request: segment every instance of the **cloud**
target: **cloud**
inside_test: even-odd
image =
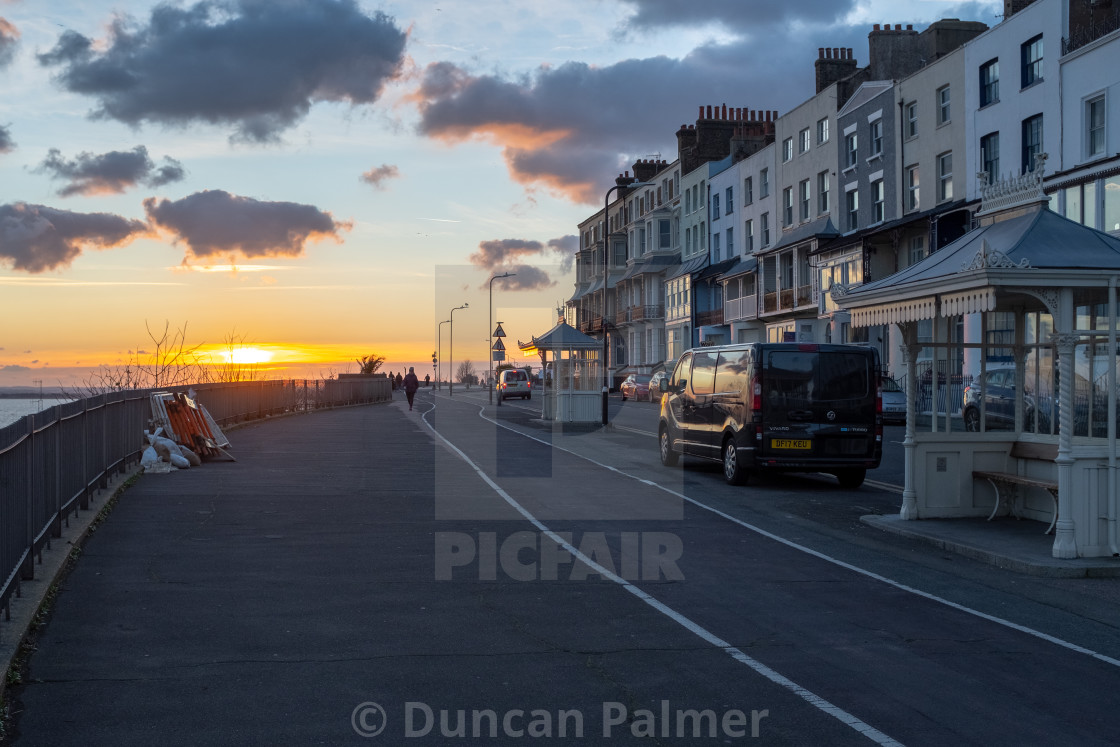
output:
[[[12,138],[8,126],[0,125],[0,154],[10,152],[14,149],[16,144]]]
[[[144,200],[145,210],[152,224],[176,234],[175,242],[185,242],[191,255],[196,258],[239,254],[245,257],[302,256],[306,242],[331,238],[341,242],[340,232],[351,228],[352,223],[335,221],[330,213],[324,212],[313,206],[288,202],[265,202],[216,190],[206,190],[175,201],[150,198]]]
[[[32,370],[28,367],[16,364],[11,364],[0,367],[0,372],[5,373],[21,373],[30,371]]]
[[[130,151],[112,151],[99,155],[83,152],[71,161],[65,160],[57,149],[51,149],[36,171],[49,173],[52,179],[65,179],[68,183],[57,192],[61,196],[123,193],[128,188],[138,184],[157,187],[185,178],[185,171],[179,162],[169,157],[164,158],[164,165],[157,168],[149,156],[145,147],[141,145]]]
[[[539,255],[545,246],[539,241],[518,239],[501,239],[480,242],[478,251],[469,255],[468,260],[473,264],[491,271],[498,269],[512,260],[529,255]]]
[[[528,258],[555,259],[559,261],[561,272],[570,272],[574,259],[574,253],[578,245],[578,236],[568,235],[544,242],[522,239],[499,239],[480,242],[478,251],[471,254],[467,259],[473,264],[493,274],[512,272],[516,276],[495,280],[498,287],[508,290],[523,290],[549,287],[556,284],[545,271],[519,261]],[[488,281],[483,287],[490,285]]]
[[[514,277],[503,278],[495,281],[495,286],[502,290],[510,291],[527,290],[537,290],[555,286],[556,282],[543,270],[529,265],[517,264],[504,269],[517,273]]]
[[[106,213],[79,213],[26,203],[0,204],[0,261],[7,260],[14,269],[34,273],[67,266],[80,254],[83,248],[106,249],[122,245],[147,233],[147,226],[141,222]]]
[[[784,0],[780,2],[745,2],[741,0],[710,0],[705,4],[703,13],[696,13],[694,7],[676,0],[620,0],[623,5],[632,7],[635,11],[627,20],[628,25],[639,29],[715,25],[722,25],[732,30],[752,31],[761,26],[799,22],[806,18],[822,23],[834,23],[840,21],[856,8],[856,0]]]
[[[394,165],[384,164],[371,169],[361,175],[360,179],[366,183],[378,189],[384,189],[386,180],[398,178],[400,175],[398,167]]]
[[[12,62],[18,43],[20,35],[19,31],[13,24],[0,16],[0,69]]]
[[[147,121],[181,127],[201,122],[234,127],[233,139],[257,142],[278,140],[281,132],[303,119],[314,102],[325,101],[371,104],[380,96],[386,82],[400,76],[407,34],[385,13],[365,14],[354,0],[213,0],[179,8],[165,3],[156,5],[145,24],[123,15],[111,22],[108,39],[95,41],[69,29],[61,35],[53,49],[37,57],[42,65],[60,68],[55,79],[69,91],[93,97],[98,103],[91,116],[137,125]]]

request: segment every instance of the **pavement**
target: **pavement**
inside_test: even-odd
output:
[[[559,530],[593,535],[625,515],[638,535],[678,514],[679,532],[693,548],[732,530],[640,485],[612,487],[612,505],[604,507],[599,490],[612,472],[650,461],[619,434],[584,428],[554,429],[506,407],[491,413],[535,437],[531,443],[501,428],[482,439],[458,441],[483,473],[441,444],[421,420],[425,416],[440,432],[471,427],[425,405],[410,413],[401,401],[252,423],[231,437],[237,462],[211,461],[200,468],[144,477],[122,494],[109,519],[91,534],[85,529],[104,500],[72,521],[14,607],[12,621],[0,623],[0,654],[10,656],[72,548],[82,547],[81,559],[63,579],[24,685],[12,692],[15,744],[288,743],[333,744],[358,737],[377,720],[365,703],[422,702],[469,708],[471,691],[499,710],[528,702],[567,704],[590,713],[602,702],[764,703],[772,712],[766,735],[778,742],[846,744],[853,733],[766,682],[743,682],[737,665],[672,621],[649,618],[639,600],[606,584],[539,584],[438,582],[440,535],[477,539],[480,577],[488,532],[499,546],[525,528],[525,518],[493,494],[499,486]],[[1042,523],[1009,519],[900,521],[894,516],[863,516],[863,524],[1018,573],[1056,577],[1118,576],[1113,559],[1053,560]],[[612,467],[577,475],[555,445],[597,457]],[[831,608],[805,615],[805,637],[814,633],[821,615],[863,604],[847,591],[830,600]],[[756,560],[768,579],[792,572],[788,560],[768,550]],[[868,693],[864,708],[889,719],[891,687]],[[729,590],[701,585],[686,590],[701,595],[698,610],[725,602]],[[541,477],[554,488],[556,476],[572,482],[571,495],[541,497]],[[671,601],[687,589],[664,581],[649,585]],[[720,544],[712,541],[713,569],[729,565]],[[388,734],[402,736],[398,707]],[[792,605],[792,599],[757,606],[776,610]]]

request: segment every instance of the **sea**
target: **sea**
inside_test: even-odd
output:
[[[0,398],[0,428],[15,422],[26,415],[32,414],[64,402],[70,402],[70,398],[36,397],[30,398]]]

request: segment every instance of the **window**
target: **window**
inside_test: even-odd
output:
[[[827,142],[829,139],[829,121],[827,117],[818,121],[816,126],[817,136],[817,143],[820,144]]]
[[[783,226],[789,226],[793,224],[793,187],[788,187],[783,190]]]
[[[916,236],[910,238],[909,247],[909,265],[915,264],[925,258],[926,254],[925,249],[925,236]]]
[[[688,214],[692,212],[691,201],[691,190],[686,190],[685,195],[685,214]]]
[[[712,196],[712,213],[711,217],[713,220],[720,218],[720,197],[718,193]]]
[[[754,221],[749,219],[745,221],[744,228],[744,249],[747,254],[751,253],[754,249],[753,241],[754,227]]]
[[[980,108],[999,101],[998,86],[999,78],[998,61],[998,57],[980,66]]]
[[[793,137],[788,137],[783,142],[783,162],[789,162],[793,157]]]
[[[947,152],[937,156],[938,170],[938,201],[941,202],[952,199],[953,195],[952,174],[952,152]]]
[[[768,168],[764,168],[760,171],[759,184],[759,194],[760,198],[764,198],[769,195]]]
[[[919,168],[916,164],[906,168],[907,182],[907,210],[912,211],[917,210],[920,204],[919,193]]]
[[[884,184],[882,179],[874,181],[871,185],[872,201],[872,222],[877,223],[882,222],[885,218]]]
[[[671,230],[670,221],[666,219],[663,219],[658,221],[659,227],[659,243],[658,245],[660,249],[666,249],[671,248]]]
[[[870,136],[870,143],[871,157],[881,156],[882,152],[883,122],[879,119],[870,124],[871,135]]]
[[[769,246],[770,240],[769,215],[768,213],[763,213],[760,217],[760,246],[763,248]]]
[[[858,190],[851,190],[846,193],[847,225],[847,229],[850,231],[856,230],[859,226],[858,213]]]
[[[729,259],[735,256],[733,233],[733,227],[726,228],[726,236],[725,234],[726,242],[727,256]]]
[[[1042,80],[1043,37],[1039,35],[1021,45],[1021,65],[1022,89]]]
[[[1027,173],[1034,170],[1034,156],[1042,152],[1043,120],[1043,115],[1039,114],[1022,121],[1022,173]]]
[[[951,116],[950,103],[951,99],[949,86],[945,86],[937,90],[938,114],[938,125],[945,124],[951,120]]]
[[[845,146],[846,160],[845,165],[847,169],[855,166],[858,160],[858,140],[857,133],[853,132],[845,137]]]
[[[685,257],[691,254],[692,247],[692,243],[691,239],[692,235],[690,230],[686,229],[685,232]]]
[[[1103,155],[1105,151],[1105,98],[1103,94],[1086,102],[1085,114],[1086,122],[1086,157],[1092,157]]]
[[[905,106],[906,114],[906,138],[916,137],[918,132],[917,125],[917,102],[910,102]]]
[[[720,261],[720,251],[721,235],[717,230],[712,237],[712,261],[716,262]]]
[[[799,132],[799,153],[805,153],[809,151],[811,146],[811,135],[810,128],[805,128]]]
[[[691,189],[692,195],[692,210],[694,211],[698,210],[700,206],[698,198],[699,197],[697,185],[693,185]]]
[[[981,170],[987,173],[989,185],[999,180],[999,133],[995,132],[981,137],[980,143]]]
[[[753,177],[748,177],[744,179],[744,205],[750,205],[753,201]]]
[[[817,180],[818,202],[818,214],[823,214],[828,213],[830,208],[829,203],[830,175],[828,171],[823,171],[818,174]]]
[[[800,220],[807,221],[811,215],[811,197],[810,180],[806,179],[801,181],[799,185]]]
[[[733,211],[733,187],[727,187],[725,191],[725,214],[730,215]]]

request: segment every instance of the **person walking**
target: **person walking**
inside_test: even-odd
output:
[[[413,409],[413,403],[416,392],[419,386],[419,382],[417,377],[414,372],[414,367],[409,367],[408,373],[404,378],[403,383],[410,411]]]

